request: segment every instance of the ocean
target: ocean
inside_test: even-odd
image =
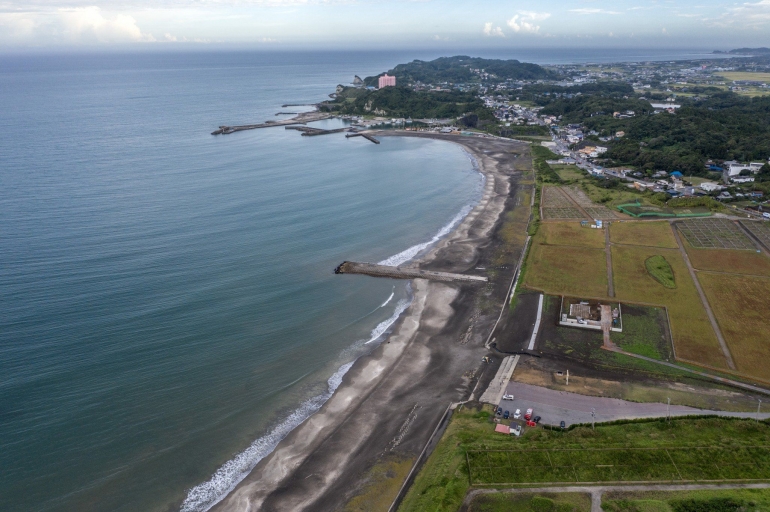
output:
[[[302,108],[281,105],[321,102],[340,83],[376,73],[413,58],[434,58],[438,52],[318,53],[207,53],[0,55],[0,341],[0,510],[9,511],[204,511],[231,488],[290,431],[326,401],[354,360],[378,345],[411,300],[407,283],[359,276],[335,276],[332,269],[344,259],[399,264],[421,253],[460,221],[479,197],[483,179],[460,147],[438,141],[384,137],[380,145],[336,135],[309,138],[279,127],[219,136],[209,135],[217,126],[259,122]],[[558,62],[558,52],[544,52],[539,62]],[[343,126],[340,120],[316,123],[324,127]]]

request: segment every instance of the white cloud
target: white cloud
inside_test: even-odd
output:
[[[505,36],[500,26],[494,28],[492,22],[488,22],[484,24],[483,32],[486,36],[495,37],[505,37]]]
[[[597,8],[579,8],[577,9],[571,9],[568,11],[581,15],[603,14],[614,15],[621,14],[616,11],[611,11],[603,9]]]
[[[91,6],[82,8],[62,9],[58,10],[63,30],[69,39],[77,41],[118,42],[155,41],[153,35],[142,33],[135,20],[131,15],[119,14],[112,16],[105,16],[97,6]]]
[[[509,20],[508,19],[507,24],[515,33],[526,33],[535,34],[539,32],[540,26],[535,24],[535,22],[544,20],[550,17],[550,13],[540,13],[532,11],[519,11],[519,13]]]
[[[739,24],[753,28],[760,28],[770,23],[770,0],[761,0],[758,2],[747,2],[728,9],[721,17],[719,25],[728,25]]]

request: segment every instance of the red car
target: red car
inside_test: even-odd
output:
[[[530,420],[530,417],[531,419],[533,413],[533,409],[532,408],[528,408],[525,413],[524,418],[526,420]]]
[[[527,420],[526,425],[529,427],[534,427],[538,424],[531,420]]]

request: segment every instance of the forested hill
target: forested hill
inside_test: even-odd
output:
[[[479,72],[473,70],[485,70],[484,82],[491,83],[502,82],[508,79],[551,79],[555,78],[554,74],[539,65],[519,62],[518,60],[507,60],[474,58],[467,56],[455,56],[451,57],[443,57],[430,61],[415,60],[409,63],[398,65],[386,73],[395,76],[399,85],[406,85],[420,82],[424,84],[455,83],[472,83],[481,81],[481,76]],[[377,86],[378,76],[367,77],[364,81],[367,86]]]

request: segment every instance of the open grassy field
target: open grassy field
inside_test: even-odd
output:
[[[460,408],[455,412],[445,433],[417,477],[398,510],[405,512],[417,511],[448,512],[457,510],[470,486],[470,477],[480,484],[486,478],[497,479],[499,472],[505,471],[505,479],[519,478],[514,484],[555,475],[572,482],[585,478],[615,478],[615,473],[622,473],[630,478],[669,477],[682,478],[769,478],[770,470],[758,470],[770,463],[770,426],[764,422],[710,418],[696,419],[674,419],[670,422],[655,421],[596,426],[595,431],[589,427],[578,427],[562,432],[528,427],[520,438],[494,433],[490,407],[479,410]],[[614,469],[615,463],[625,466],[632,457],[638,469]],[[673,455],[667,460],[661,456],[667,451]],[[530,467],[542,467],[543,471],[530,471]],[[695,447],[708,447],[707,451],[690,449]],[[677,471],[672,471],[674,464],[682,467]],[[659,463],[662,469],[656,469],[653,463]]]
[[[736,80],[741,81],[757,81],[770,82],[770,73],[741,72],[721,72],[718,74],[726,79],[734,81]]]
[[[509,512],[513,510],[523,512],[591,512],[591,502],[590,495],[583,493],[545,493],[541,494],[531,493],[503,493],[475,496],[468,509],[469,512]]]
[[[602,507],[605,512],[671,512],[718,511],[723,510],[734,511],[738,510],[765,511],[770,510],[770,489],[725,489],[717,490],[675,491],[613,492],[604,494],[602,498]]]
[[[557,164],[555,165],[551,165],[551,168],[556,171],[559,176],[563,181],[567,182],[576,181],[581,179],[585,177],[586,173],[575,165],[563,164]]]
[[[644,221],[630,222],[615,222],[610,225],[610,239],[612,243],[658,247],[669,248],[676,248],[678,247],[671,228],[667,221],[656,221],[654,222]]]
[[[550,245],[543,245],[536,243],[530,248],[524,280],[524,285],[532,289],[545,291],[552,294],[594,297],[603,297],[607,295],[607,286],[606,257],[603,249],[584,247],[569,247]],[[540,226],[541,230],[548,224],[544,223]]]
[[[612,246],[613,272],[616,296],[619,301],[642,302],[667,306],[669,313],[673,338],[677,356],[721,368],[726,368],[725,360],[694,284],[680,253],[676,250],[658,248],[623,246]],[[649,275],[645,265],[646,258],[662,254],[673,270],[676,285],[675,289],[666,288]]]
[[[710,303],[739,371],[747,375],[770,381],[770,320],[770,278],[762,278],[701,272],[698,277]]]
[[[586,227],[582,227],[578,221],[571,222],[544,223],[539,229],[536,241],[534,242],[551,245],[561,245],[600,248],[605,247],[605,242],[604,231],[599,229],[593,229]]]
[[[699,270],[706,270],[731,273],[770,276],[770,258],[762,253],[743,250],[705,249],[696,249],[686,242],[685,247],[693,267]]]

